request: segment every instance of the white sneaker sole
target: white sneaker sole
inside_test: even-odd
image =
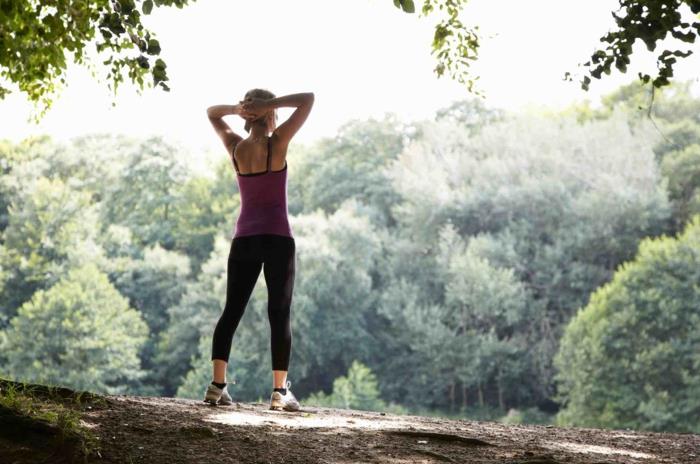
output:
[[[280,399],[274,397],[272,398],[271,398],[269,410],[275,410],[282,411],[282,410],[294,412],[299,411],[299,408],[291,407],[287,405]]]

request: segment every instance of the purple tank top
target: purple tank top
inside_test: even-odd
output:
[[[281,171],[271,171],[271,154],[270,137],[268,137],[267,144],[267,170],[259,173],[240,174],[236,160],[233,156],[241,200],[240,213],[233,232],[233,238],[259,234],[272,234],[293,237],[292,231],[288,218],[287,191],[287,162]]]

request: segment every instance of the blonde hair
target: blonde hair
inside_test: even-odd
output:
[[[245,94],[244,99],[250,97],[255,98],[266,99],[271,99],[276,98],[275,94],[274,94],[268,90],[260,88],[255,88],[250,90]],[[271,132],[276,129],[277,117],[277,111],[276,109],[272,111],[273,115],[273,119],[267,119],[268,130]],[[251,122],[246,120],[244,127],[245,131],[250,133]]]

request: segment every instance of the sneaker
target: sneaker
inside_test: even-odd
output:
[[[222,389],[210,383],[207,388],[205,395],[204,402],[210,403],[212,405],[229,405],[233,403],[232,399],[227,390],[227,385]]]
[[[300,405],[298,401],[290,389],[291,381],[287,380],[285,386],[286,390],[286,394],[282,395],[280,391],[273,391],[271,395],[270,402],[270,409],[281,410],[283,409],[289,411],[300,411]]]

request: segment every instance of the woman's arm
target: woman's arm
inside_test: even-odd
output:
[[[286,145],[301,127],[307,119],[313,105],[315,97],[313,92],[300,93],[292,94],[265,100],[257,99],[242,104],[243,110],[250,110],[254,113],[259,112],[263,113],[281,107],[295,107],[297,108],[287,120],[274,130],[277,135],[279,140]]]
[[[304,105],[312,105],[314,100],[314,96],[313,92],[307,92],[301,93],[291,94],[267,100],[264,101],[273,107],[271,108],[286,107],[300,107]]]
[[[234,105],[217,105],[211,106],[207,108],[207,114],[209,118],[222,117],[226,115],[237,114],[241,115],[243,117],[246,113],[243,109],[241,104]]]
[[[215,105],[207,108],[207,116],[215,131],[222,141],[228,153],[232,158],[235,146],[244,138],[234,132],[227,123],[222,120],[223,116],[233,114],[238,114],[245,118],[249,114],[242,109],[241,105]]]

